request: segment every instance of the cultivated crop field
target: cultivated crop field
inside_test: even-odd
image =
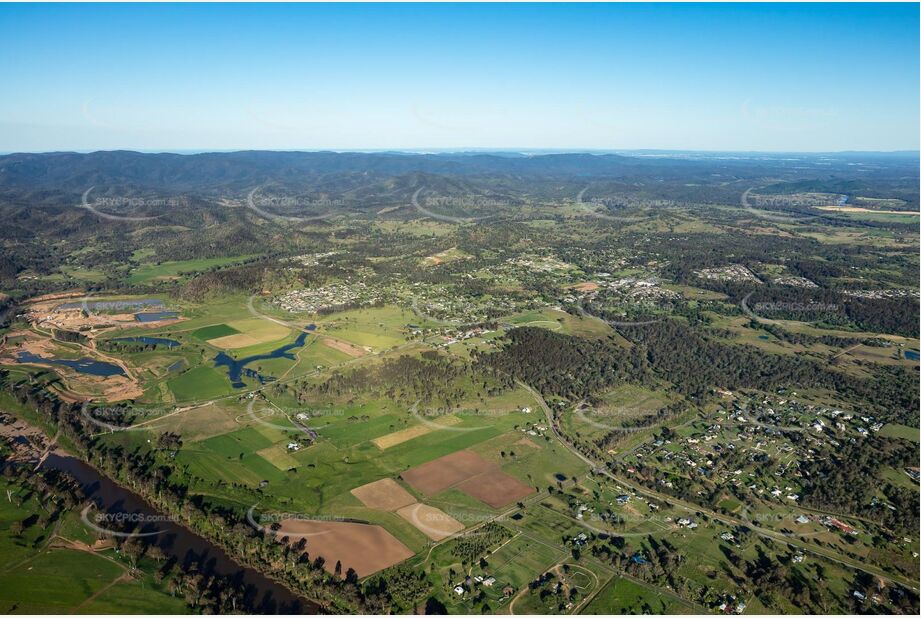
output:
[[[470,177],[445,192],[483,183],[483,193],[514,191],[513,208],[497,208],[489,224],[438,221],[412,207],[402,179],[369,211],[357,203],[307,227],[257,217],[241,197],[218,196],[230,216],[246,218],[239,237],[259,239],[223,255],[133,245],[119,268],[104,269],[71,245],[67,261],[41,279],[23,275],[9,325],[0,332],[0,402],[160,510],[279,583],[335,612],[506,614],[911,612],[917,605],[917,447],[917,333],[916,240],[896,215],[809,209],[798,202],[836,193],[791,191],[782,211],[739,206],[749,185],[721,168],[720,182],[682,177],[682,182],[564,180],[521,186],[515,174],[492,180]],[[29,523],[42,509],[35,495],[6,501],[0,541],[9,555],[0,600],[11,611],[145,611],[205,595],[200,610],[234,612],[225,588],[202,591],[194,573],[162,585],[157,555],[139,555],[139,571],[121,580],[133,545],[94,545],[105,537],[74,514],[79,498],[60,522]],[[56,586],[48,595],[10,565],[25,560]],[[201,236],[218,233],[211,226],[191,229]]]

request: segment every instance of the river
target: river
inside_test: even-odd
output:
[[[160,548],[167,556],[175,558],[180,566],[200,557],[200,564],[206,565],[206,572],[233,577],[234,584],[248,607],[261,614],[315,614],[321,612],[321,608],[313,602],[299,596],[254,569],[241,566],[221,548],[160,513],[140,496],[116,483],[83,461],[57,448],[45,457],[40,468],[65,471],[74,477],[81,485],[88,498],[94,502],[98,512],[124,517],[127,513],[149,522],[140,532],[154,532],[145,539]],[[21,420],[17,425],[25,425]]]

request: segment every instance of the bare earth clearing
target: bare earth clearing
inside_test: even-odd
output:
[[[402,478],[414,488],[427,495],[433,495],[451,487],[454,487],[494,508],[505,506],[534,492],[533,488],[502,471],[499,466],[470,451],[460,451],[409,469],[402,474]]]
[[[451,487],[473,476],[490,471],[497,467],[472,451],[462,450],[436,459],[409,469],[402,473],[401,477],[415,489],[427,495],[433,495]]]
[[[415,498],[392,479],[386,478],[352,489],[351,493],[369,508],[386,511],[394,511],[416,502]]]
[[[414,555],[413,552],[381,526],[346,522],[331,522],[296,519],[282,521],[277,538],[288,536],[293,543],[304,537],[307,543],[306,550],[312,560],[321,555],[325,561],[324,568],[331,573],[335,573],[335,564],[341,561],[341,575],[345,575],[350,567],[362,578],[398,563]]]

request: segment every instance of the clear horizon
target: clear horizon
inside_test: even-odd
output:
[[[798,151],[792,150],[720,150],[635,148],[631,149],[529,148],[498,147],[484,148],[471,147],[461,148],[351,148],[347,149],[323,148],[244,148],[209,149],[205,148],[173,148],[155,149],[133,148],[42,150],[0,150],[0,156],[19,154],[48,154],[63,153],[90,154],[100,152],[133,152],[141,154],[175,154],[184,155],[250,152],[332,153],[403,154],[423,155],[428,154],[462,154],[466,153],[534,155],[555,154],[591,154],[595,155],[645,153],[686,154],[789,155],[844,155],[851,154],[910,155],[921,156],[921,150],[915,149],[877,150]]]
[[[469,150],[523,152],[675,151],[757,153],[918,152],[919,146],[919,4],[587,5],[6,5],[0,6],[0,33],[8,48],[0,72],[8,96],[0,101],[0,152],[131,150],[153,152],[212,152],[244,150],[457,152]]]

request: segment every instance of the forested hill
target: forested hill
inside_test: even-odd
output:
[[[239,188],[271,182],[299,184],[329,176],[360,174],[367,179],[390,177],[418,172],[445,175],[586,175],[614,177],[662,165],[658,162],[612,155],[550,155],[531,157],[484,154],[468,155],[444,155],[422,154],[246,151],[226,153],[178,154],[165,153],[153,154],[124,151],[81,153],[14,154],[0,157],[0,187],[41,186],[51,189],[66,189],[105,184],[122,184],[161,189],[203,188],[210,187]],[[677,161],[676,166],[686,169],[694,165]]]
[[[277,183],[297,188],[332,178],[342,180],[358,177],[366,181],[417,173],[451,176],[525,178],[562,178],[591,180],[625,178],[641,179],[710,178],[728,174],[729,179],[760,178],[767,174],[791,180],[806,177],[815,182],[853,173],[854,165],[862,166],[863,178],[917,178],[918,156],[913,153],[886,156],[886,166],[875,165],[881,154],[851,153],[837,155],[741,156],[682,158],[675,156],[631,156],[581,153],[530,155],[510,153],[448,153],[444,154],[300,152],[249,151],[197,154],[144,153],[125,151],[102,151],[84,154],[68,152],[31,154],[21,153],[0,156],[0,189],[24,188],[82,192],[86,187],[119,185],[164,191],[201,190],[238,190],[267,183]]]

